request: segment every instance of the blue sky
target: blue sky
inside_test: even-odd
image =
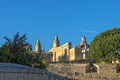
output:
[[[33,46],[33,50],[37,39],[40,39],[42,46],[45,50],[47,50],[51,47],[55,36],[57,31],[57,33],[61,44],[63,44],[67,42],[72,42],[72,44],[73,48],[74,46],[79,44],[83,35],[85,35],[87,39],[87,42],[90,43],[96,35],[103,31],[117,27],[118,28],[120,28],[120,0],[0,0],[0,45],[2,45],[5,41],[3,38],[3,36],[7,36],[7,37],[11,38],[17,33],[15,32],[20,32],[20,36],[21,35],[26,33],[28,38],[28,42],[30,42]]]

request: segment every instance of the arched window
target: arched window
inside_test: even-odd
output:
[[[56,63],[56,52],[54,52],[54,60]]]
[[[67,49],[64,49],[63,57],[63,61],[67,61]]]
[[[64,52],[64,54],[67,54],[67,49],[65,49]]]

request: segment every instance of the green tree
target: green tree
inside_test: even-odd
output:
[[[34,56],[34,62],[33,67],[37,68],[46,69],[48,67],[48,63],[44,60],[45,59],[40,56],[36,56],[35,58]]]
[[[24,65],[36,67],[36,68],[40,68],[44,69],[47,68],[48,64],[40,55],[34,56],[30,50],[31,49],[31,45],[27,42],[26,34],[25,34],[21,36],[20,37],[19,32],[17,32],[13,38],[14,39],[9,39],[8,37],[4,37],[6,41],[6,43],[1,46],[3,47],[0,47],[0,62],[10,62]],[[34,66],[33,65],[34,63]]]
[[[90,53],[93,58],[97,58],[96,59],[99,63],[101,61],[110,62],[113,57],[119,58],[118,57],[118,53],[116,56],[115,52],[118,50],[120,50],[120,28],[113,28],[115,29],[104,31],[106,32],[103,32],[96,36],[92,42],[91,41],[90,48]]]
[[[12,40],[7,37],[4,37],[6,41],[6,43],[1,47],[0,51],[0,55],[4,55],[4,56],[0,56],[1,60],[8,62],[11,62],[21,64],[27,65],[31,66],[31,61],[32,63],[33,56],[29,51],[29,46],[28,48],[29,44],[26,40],[27,40],[26,34],[25,34],[21,36],[20,37],[19,32],[17,32],[13,38]],[[8,57],[10,58],[4,57],[6,55],[9,54]]]
[[[6,39],[6,43],[8,46],[8,48],[11,54],[12,52],[14,54],[20,52],[25,53],[27,49],[26,50],[26,46],[30,45],[29,44],[26,40],[27,40],[26,34],[25,34],[21,36],[20,37],[19,32],[17,32],[14,37],[13,40],[9,39],[8,37],[4,37],[5,41]]]
[[[0,46],[0,62],[9,62],[11,59],[11,55],[7,47],[7,44],[4,44],[4,46],[3,44],[1,48]]]

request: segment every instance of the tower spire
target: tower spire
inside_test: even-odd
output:
[[[36,43],[35,49],[35,53],[36,52],[38,53],[42,51],[41,48],[40,40],[38,39]]]
[[[60,42],[57,35],[56,35],[53,43],[53,47],[59,47],[60,46]]]

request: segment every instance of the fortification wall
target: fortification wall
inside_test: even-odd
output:
[[[91,69],[90,65],[89,63],[83,64],[79,64],[63,63],[58,63],[56,64],[50,64],[49,68],[48,69],[49,71],[59,75],[62,76],[78,80],[120,80],[120,71],[118,71],[118,69],[119,67],[114,64],[109,64],[103,63],[97,64],[93,64],[93,67],[91,67],[95,69]]]

